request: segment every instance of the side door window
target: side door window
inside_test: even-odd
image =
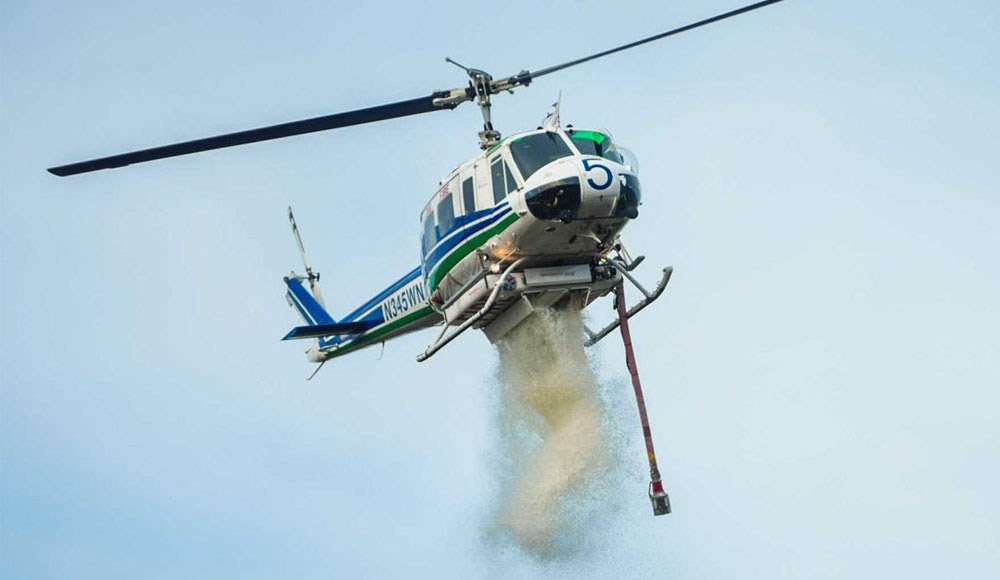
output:
[[[435,228],[435,215],[433,210],[429,210],[423,222],[423,252],[425,256],[436,243],[437,239]]]
[[[506,188],[504,180],[505,167],[502,159],[499,155],[492,160],[490,165],[493,190],[493,200],[495,204],[503,200],[506,195]]]
[[[455,214],[453,194],[449,193],[441,199],[437,209],[438,235],[438,239],[443,238],[455,226]]]
[[[472,176],[468,176],[462,183],[462,193],[464,208],[464,214],[467,215],[476,211],[475,194],[475,190]]]

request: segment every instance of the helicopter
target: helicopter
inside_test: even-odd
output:
[[[287,214],[305,271],[284,276],[286,299],[305,323],[292,329],[281,340],[312,340],[306,358],[318,365],[308,379],[312,379],[327,361],[425,328],[442,327],[434,340],[415,358],[424,362],[470,328],[481,329],[492,343],[500,340],[536,310],[567,305],[583,310],[603,296],[614,295],[619,318],[596,331],[586,328],[585,346],[595,344],[617,328],[621,329],[643,425],[651,471],[650,498],[657,516],[671,511],[660,481],[628,331],[628,320],[663,295],[673,270],[665,267],[656,286],[649,291],[631,274],[645,257],[631,257],[620,236],[624,228],[638,217],[642,196],[636,155],[616,143],[608,130],[560,125],[560,98],[538,128],[504,136],[493,126],[491,96],[523,87],[544,76],[603,57],[775,4],[783,0],[765,0],[565,63],[500,78],[445,58],[468,75],[468,86],[436,91],[419,98],[183,142],[48,168],[49,173],[62,177],[212,150],[456,108],[474,100],[483,114],[477,155],[459,165],[445,177],[420,213],[420,264],[337,321],[328,311],[320,287],[320,274],[311,267],[291,207]],[[644,297],[630,308],[624,304],[624,281],[633,284]]]
[[[423,362],[471,327],[480,328],[495,342],[536,309],[573,299],[585,306],[610,292],[624,277],[639,288],[645,298],[628,311],[631,317],[661,295],[673,271],[667,267],[655,289],[647,292],[630,273],[644,258],[632,259],[619,236],[624,226],[637,218],[641,195],[636,156],[616,144],[608,131],[560,127],[559,102],[538,129],[502,137],[491,121],[491,96],[529,85],[536,79],[567,68],[775,4],[783,0],[764,0],[659,34],[561,64],[496,79],[486,72],[445,59],[466,71],[469,86],[432,92],[429,96],[367,108],[162,146],[49,168],[51,174],[62,177],[217,149],[426,113],[453,109],[464,102],[476,101],[483,115],[483,129],[479,134],[481,153],[451,171],[421,212],[421,264],[338,321],[327,312],[319,284],[320,275],[310,265],[290,207],[288,215],[306,273],[285,276],[286,298],[306,324],[292,329],[282,340],[313,339],[315,344],[306,353],[311,362],[320,363],[431,326],[442,325],[442,332],[416,359]],[[587,330],[587,346],[593,345],[619,325],[613,323],[596,332]]]

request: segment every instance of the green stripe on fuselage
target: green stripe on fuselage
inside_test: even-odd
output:
[[[329,349],[323,351],[333,354],[329,358],[335,358],[376,342],[378,338],[389,332],[393,331],[434,313],[430,306],[425,306],[417,310],[369,331],[339,348]]]
[[[487,151],[485,155],[487,156],[491,154],[501,146],[507,139],[508,138],[504,138],[491,146]]]
[[[455,248],[438,263],[428,278],[428,290],[433,293],[437,288],[442,278],[461,260],[487,241],[491,237],[504,230],[520,218],[513,210],[512,213],[493,226],[487,228],[463,242]]]

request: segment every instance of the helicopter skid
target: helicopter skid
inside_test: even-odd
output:
[[[644,256],[640,256],[627,266],[621,261],[615,260],[621,272],[645,297],[641,301],[627,310],[625,318],[630,319],[661,296],[670,280],[673,270],[670,266],[664,268],[662,276],[655,289],[651,292],[645,289],[630,272],[643,260]],[[616,319],[595,333],[585,326],[585,331],[588,337],[584,345],[589,347],[595,344],[621,325],[621,319]]]
[[[595,276],[589,264],[533,268],[526,268],[519,272],[512,272],[505,275],[487,275],[478,288],[470,289],[462,299],[457,300],[449,314],[454,315],[457,320],[465,320],[485,304],[489,291],[500,285],[499,297],[491,310],[474,324],[473,328],[489,328],[516,303],[526,301],[534,309],[554,306],[571,296],[576,297],[585,305],[610,291],[621,277],[610,269],[605,272],[614,272],[608,277],[601,279]],[[487,332],[493,342],[507,333],[493,332]]]
[[[511,264],[501,273],[486,274],[452,300],[444,309],[445,326],[437,338],[416,360],[423,362],[460,334],[471,328],[482,328],[492,342],[499,339],[537,308],[552,306],[568,298],[577,298],[585,305],[610,292],[621,277],[617,269],[608,265],[579,264],[548,267],[521,268],[528,258],[520,258]]]
[[[654,292],[647,292],[629,272],[629,265],[617,260],[580,264],[543,267],[520,267],[528,258],[521,258],[508,266],[502,273],[486,274],[452,300],[443,309],[445,324],[436,340],[416,359],[424,361],[470,327],[482,329],[491,343],[499,340],[537,309],[551,307],[571,301],[584,308],[597,299],[610,293],[623,277],[637,286],[646,297],[628,311],[629,318],[660,297],[669,279],[672,268],[665,268],[663,277]],[[616,321],[595,333],[587,329],[586,346],[591,346],[619,326]]]

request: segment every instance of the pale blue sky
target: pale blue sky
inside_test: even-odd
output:
[[[413,359],[431,337],[418,334],[329,364],[312,384],[300,345],[277,342],[296,318],[283,299],[281,276],[299,263],[283,210],[293,204],[334,316],[349,310],[418,263],[418,213],[440,177],[476,151],[475,107],[66,179],[47,175],[47,166],[147,146],[408,98],[465,82],[444,56],[502,75],[547,66],[736,7],[740,2],[354,3],[57,2],[12,0],[0,7],[0,572],[3,578],[559,577],[772,578],[994,578],[1000,566],[1000,393],[1000,174],[996,162],[1000,129],[1000,10],[995,2],[790,1],[738,19],[541,79],[527,89],[495,99],[496,126],[507,133],[537,125],[561,89],[564,122],[608,128],[640,157],[645,205],[625,235],[634,252],[647,255],[646,279],[662,264],[677,268],[667,296],[632,324],[658,450],[676,513],[654,520],[646,500],[638,429],[627,397],[616,415],[633,441],[614,516],[595,523],[585,555],[544,565],[483,540],[490,507],[494,355],[481,335],[468,335],[423,365]],[[629,395],[618,340],[608,340],[598,354],[607,392]]]

